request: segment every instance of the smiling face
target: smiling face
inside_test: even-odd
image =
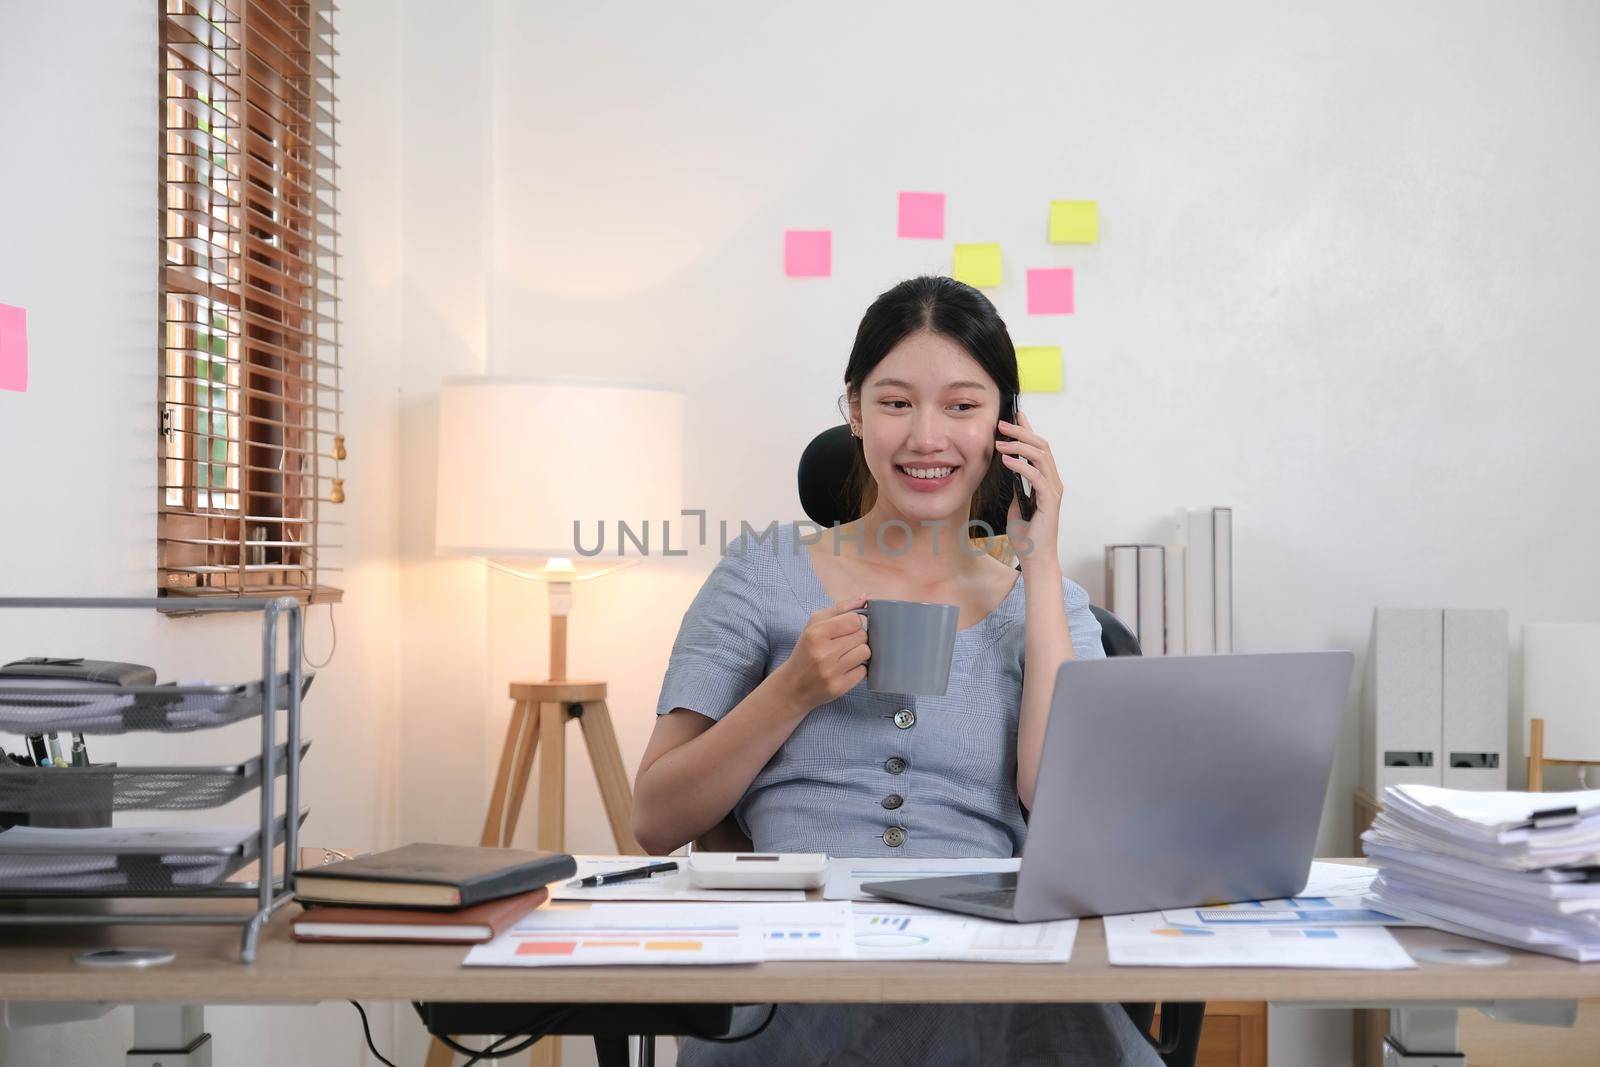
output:
[[[943,519],[957,525],[968,518],[969,505],[993,461],[1001,395],[994,381],[961,345],[940,334],[920,330],[903,339],[867,375],[860,392],[851,404],[852,419],[861,426],[865,460],[878,488],[877,508],[888,506],[909,522]]]

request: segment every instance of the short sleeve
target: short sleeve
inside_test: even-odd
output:
[[[662,716],[678,708],[691,710],[716,721],[738,704],[764,679],[769,654],[763,600],[756,582],[754,562],[748,552],[732,551],[722,557],[688,608],[675,641],[655,713]]]
[[[1100,624],[1090,609],[1090,599],[1087,591],[1069,579],[1063,578],[1064,604],[1075,654],[1078,659],[1099,659],[1105,657]]]

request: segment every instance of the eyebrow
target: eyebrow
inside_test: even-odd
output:
[[[915,389],[912,384],[904,380],[892,378],[882,378],[869,383],[870,387],[876,388],[881,387],[897,387],[907,389]],[[982,382],[967,380],[963,380],[947,383],[946,389],[955,389],[968,388],[980,390],[984,390],[988,387]]]

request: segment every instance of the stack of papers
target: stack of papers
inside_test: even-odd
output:
[[[1600,960],[1600,790],[1560,793],[1479,792],[1405,784],[1386,789],[1383,810],[1363,838],[1365,851],[1379,869],[1367,902],[1373,908],[1443,930],[1585,962]]]
[[[1024,924],[997,922],[899,904],[817,901],[773,904],[627,903],[561,904],[535,910],[499,938],[473,948],[464,962],[470,966],[534,966],[749,963],[782,960],[944,960],[1031,963],[1068,962],[1076,933],[1077,920]]]

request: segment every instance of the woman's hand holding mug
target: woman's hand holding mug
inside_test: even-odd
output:
[[[864,680],[870,655],[865,617],[857,612],[866,604],[866,596],[858,596],[835,603],[811,615],[790,657],[773,673],[782,677],[787,691],[807,712],[846,693]]]

